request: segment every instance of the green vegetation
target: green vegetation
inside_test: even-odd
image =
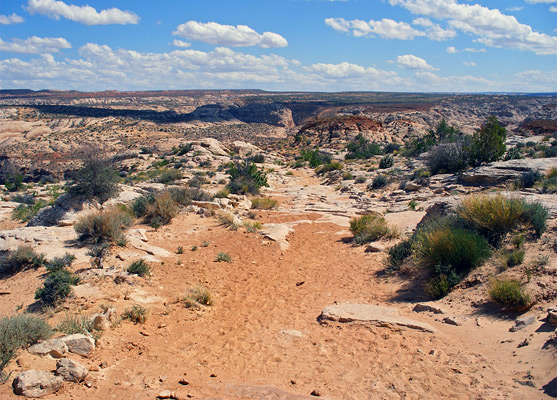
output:
[[[151,273],[149,265],[143,259],[132,262],[128,267],[127,270],[128,273],[137,275],[142,277],[149,276],[150,276]]]
[[[32,345],[49,338],[52,334],[52,330],[48,324],[42,319],[31,315],[24,314],[10,317],[3,317],[0,321],[0,380],[4,381],[7,377],[4,370],[7,365],[15,356],[17,351],[22,348]]]
[[[309,163],[310,167],[315,168],[323,164],[328,164],[332,161],[332,157],[329,153],[320,152],[318,148],[313,150],[302,150],[301,159]]]
[[[129,320],[135,324],[141,323],[141,324],[145,323],[149,313],[148,309],[138,304],[134,304],[131,308],[125,310],[122,315],[122,318]]]
[[[183,179],[182,178],[182,173],[180,170],[174,169],[164,169],[160,174],[157,179],[158,183],[169,184],[173,183],[177,180]]]
[[[369,243],[384,237],[396,237],[399,233],[389,226],[381,214],[373,213],[375,214],[367,214],[360,217],[353,218],[350,222],[350,230],[354,236],[354,242],[357,244],[362,244]]]
[[[367,140],[363,135],[359,134],[356,138],[347,145],[347,153],[345,157],[346,160],[353,159],[369,159],[374,156],[383,153],[380,145],[376,143],[372,143]]]
[[[6,259],[3,260],[0,264],[0,276],[7,275],[12,275],[25,270],[32,268],[36,269],[44,265],[46,261],[44,255],[36,253],[30,246],[19,246],[16,250],[10,251]]]
[[[402,264],[412,253],[412,239],[406,239],[391,247],[388,251],[389,256],[388,257],[387,262],[390,271],[394,271],[399,269]]]
[[[530,296],[522,287],[519,281],[515,280],[499,279],[493,279],[490,283],[489,294],[491,300],[501,305],[506,306],[512,309],[522,310],[528,308],[531,304],[531,300]]]
[[[35,200],[34,198],[31,204],[21,204],[16,207],[12,213],[12,217],[22,222],[27,222],[37,215],[37,213],[43,208],[50,204],[43,200]]]
[[[232,259],[230,255],[226,253],[222,252],[219,252],[216,257],[215,262],[225,262],[229,263],[232,262]]]
[[[231,165],[228,171],[229,175],[229,183],[227,187],[231,193],[240,194],[250,194],[255,195],[259,193],[259,189],[264,186],[268,186],[266,173],[263,171],[258,169],[255,163],[251,163],[245,160],[243,164],[235,163]]]
[[[470,164],[474,166],[478,166],[484,163],[487,163],[499,160],[502,157],[506,150],[505,139],[506,141],[506,131],[504,127],[500,126],[496,117],[492,115],[473,136],[469,151]]]
[[[462,142],[452,142],[450,143],[444,143],[437,145],[430,150],[427,157],[426,162],[427,165],[432,174],[447,173],[455,173],[464,170],[468,165],[467,155],[464,149]]]
[[[392,155],[388,154],[381,159],[379,165],[379,169],[384,169],[391,168],[394,164],[394,160]]]
[[[523,249],[515,249],[510,252],[506,253],[503,258],[503,265],[506,267],[510,268],[523,263],[525,252]]]
[[[42,287],[36,290],[35,295],[35,299],[40,300],[44,306],[55,306],[62,302],[71,292],[71,286],[76,285],[80,279],[67,270],[63,269],[48,274],[46,279]]]
[[[90,316],[73,315],[66,313],[63,319],[57,324],[56,329],[58,331],[69,335],[72,334],[82,334],[89,335],[96,340],[101,337],[101,332],[94,329],[93,322],[93,318]]]
[[[371,184],[369,185],[368,186],[368,190],[371,189],[377,189],[382,188],[388,185],[389,184],[389,180],[387,176],[385,175],[380,174],[380,175],[375,176]]]
[[[153,197],[152,201],[147,204],[146,212],[144,218],[145,222],[155,228],[168,224],[176,215],[178,211],[177,203],[170,192],[162,192]]]
[[[212,296],[207,288],[203,286],[194,286],[193,288],[189,289],[184,297],[181,301],[186,308],[191,308],[198,309],[201,305],[206,306],[212,306],[213,302]]]
[[[341,170],[345,167],[344,166],[343,164],[333,159],[330,163],[324,164],[320,166],[315,169],[316,174],[320,175],[321,174],[327,173],[332,171]]]
[[[60,257],[55,257],[50,261],[46,262],[46,268],[49,273],[55,272],[69,268],[75,259],[77,257],[67,252],[64,256]]]
[[[278,207],[278,201],[274,199],[267,197],[257,197],[251,199],[252,204],[251,208],[253,209],[266,210],[274,209]]]
[[[132,217],[127,213],[117,209],[112,210],[96,212],[92,213],[80,218],[75,225],[74,228],[81,243],[93,245],[98,245],[102,243],[118,243],[124,241],[123,231],[132,224]]]

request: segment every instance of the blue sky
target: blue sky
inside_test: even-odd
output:
[[[239,88],[274,90],[342,91],[349,90],[381,91],[482,92],[490,91],[557,92],[557,0],[157,0],[23,0],[2,0],[0,4],[0,88],[103,90],[123,90]]]

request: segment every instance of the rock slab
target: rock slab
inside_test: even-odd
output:
[[[69,351],[72,353],[80,355],[84,357],[88,357],[92,353],[95,348],[95,344],[94,339],[89,336],[82,334],[74,334],[65,336],[60,339],[65,343]]]
[[[66,344],[61,340],[57,339],[47,340],[47,341],[36,344],[32,346],[28,349],[29,353],[37,355],[42,356],[50,355],[55,358],[61,358],[66,354],[68,350]]]
[[[56,366],[56,374],[62,376],[64,380],[74,382],[81,382],[87,377],[88,373],[88,369],[82,365],[68,358],[64,358],[57,361]]]
[[[356,322],[367,323],[378,326],[385,327],[405,327],[431,333],[435,333],[435,329],[428,324],[410,319],[400,315],[399,310],[395,308],[370,305],[366,304],[341,304],[324,307],[319,320],[328,320],[342,322]]]
[[[12,383],[15,395],[16,394],[34,398],[43,397],[54,393],[61,389],[63,382],[63,378],[54,376],[48,372],[36,370],[30,370],[19,373]]]

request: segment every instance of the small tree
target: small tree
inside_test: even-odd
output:
[[[259,170],[255,164],[245,161],[241,164],[233,163],[228,170],[230,181],[228,188],[232,193],[243,194],[252,194],[254,195],[259,193],[259,189],[263,186],[268,186],[266,173],[262,170]]]
[[[478,166],[482,164],[499,160],[502,157],[506,150],[505,139],[506,141],[506,131],[504,127],[500,126],[496,116],[491,116],[486,123],[482,125],[481,129],[476,132],[473,136],[469,151],[470,157],[470,164],[474,166]]]
[[[117,184],[118,180],[118,173],[113,166],[111,161],[107,159],[101,149],[97,147],[86,147],[81,152],[80,157],[83,162],[83,166],[74,176],[74,184],[70,190],[74,194],[82,195],[87,200],[96,200],[102,204],[117,194],[118,190]]]

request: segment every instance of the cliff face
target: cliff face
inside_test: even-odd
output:
[[[380,141],[385,139],[385,133],[382,123],[364,116],[345,115],[335,117],[315,119],[307,123],[299,130],[298,134],[303,136],[322,145],[326,143],[335,142],[335,144],[343,144],[355,138],[356,136],[361,135],[373,141]]]

